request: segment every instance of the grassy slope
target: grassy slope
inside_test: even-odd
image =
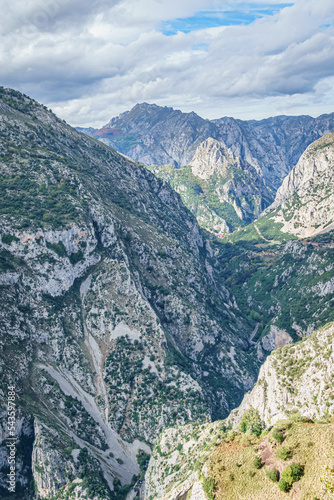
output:
[[[272,432],[257,443],[251,444],[245,446],[246,436],[238,434],[233,441],[219,444],[214,450],[210,456],[207,474],[215,480],[214,490],[216,499],[232,500],[236,499],[251,500],[276,500],[290,498],[309,500],[326,498],[323,492],[323,486],[320,480],[323,473],[323,466],[329,462],[326,456],[332,451],[334,443],[334,423],[320,423],[314,424],[295,422],[286,432],[286,439],[280,446],[272,437]],[[268,479],[266,472],[275,467],[281,471],[292,462],[299,463],[304,466],[304,475],[301,480],[295,483],[290,493],[284,493],[279,490],[278,484]],[[271,448],[272,452],[265,461],[266,465],[260,469],[255,468],[253,462],[256,455],[264,457],[263,448]],[[276,451],[282,446],[288,446],[292,452],[291,458],[287,462],[276,458]]]

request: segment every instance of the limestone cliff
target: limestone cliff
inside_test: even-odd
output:
[[[140,449],[147,452],[161,430],[168,424],[210,419],[225,415],[237,404],[254,379],[256,367],[248,364],[248,324],[239,314],[233,298],[219,278],[218,265],[209,243],[203,239],[195,219],[170,187],[145,169],[101,143],[74,130],[41,105],[16,91],[0,88],[0,214],[0,241],[1,407],[6,407],[7,385],[16,385],[18,417],[17,435],[21,456],[20,472],[17,476],[17,493],[29,499],[54,495],[64,499],[70,494],[118,500],[132,487],[139,470],[136,455]],[[6,466],[0,472],[1,494],[6,494]],[[2,460],[6,464],[6,433],[0,447]],[[233,349],[238,364],[227,355]],[[0,425],[6,426],[4,414]]]
[[[267,427],[297,411],[302,415],[315,420],[334,413],[334,397],[333,393],[334,375],[334,324],[330,323],[315,332],[309,337],[293,345],[287,345],[271,353],[262,366],[255,386],[250,392],[246,394],[239,408],[232,411],[227,421],[237,427],[244,412],[252,407],[258,411],[261,418]]]
[[[274,203],[264,213],[277,211],[274,218],[275,222],[282,223],[282,232],[291,233],[301,238],[317,234],[334,228],[334,134],[328,134],[310,145],[303,154],[297,164],[284,180],[276,195]]]

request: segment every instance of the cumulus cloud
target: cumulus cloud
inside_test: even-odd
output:
[[[17,88],[52,107],[62,117],[76,125],[101,125],[117,114],[142,101],[174,106],[189,111],[193,109],[206,117],[218,117],[226,114],[243,117],[267,116],[295,109],[308,114],[333,110],[334,46],[334,13],[331,0],[299,0],[277,7],[277,0],[241,4],[235,1],[203,0],[83,0],[17,0],[11,7],[6,0],[0,0],[0,9],[3,14],[0,21],[0,72],[2,84]],[[276,11],[247,24],[231,26],[209,27],[167,36],[161,29],[162,22],[185,18],[207,11],[221,13],[236,9],[254,8],[260,5],[275,6]]]

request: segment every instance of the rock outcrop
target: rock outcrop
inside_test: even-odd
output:
[[[227,421],[236,427],[245,411],[252,408],[258,411],[261,419],[267,427],[282,419],[286,418],[294,412],[298,412],[303,416],[313,419],[319,419],[334,412],[334,398],[333,394],[334,372],[334,324],[330,323],[315,332],[309,337],[293,345],[287,345],[271,353],[262,366],[257,381],[253,390],[246,394],[240,407],[232,411]]]
[[[287,233],[291,233],[301,238],[310,236],[334,229],[334,134],[328,134],[310,145],[303,154],[297,164],[284,180],[276,195],[275,201],[264,213],[276,212],[274,222],[283,223],[281,230]]]

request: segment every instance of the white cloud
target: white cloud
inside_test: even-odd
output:
[[[117,114],[142,101],[154,102],[196,112],[210,118],[226,115],[249,117],[269,116],[283,111],[314,114],[333,111],[334,47],[334,12],[331,0],[295,0],[293,5],[246,25],[211,28],[168,36],[159,31],[160,22],[191,16],[202,10],[238,9],[239,2],[212,0],[114,0],[46,0],[16,1],[11,8],[4,9],[7,0],[0,0],[0,9],[3,14],[0,21],[0,52],[1,84],[17,88],[52,107],[61,117],[76,125],[101,125]],[[273,1],[263,1],[264,6],[278,3]]]

